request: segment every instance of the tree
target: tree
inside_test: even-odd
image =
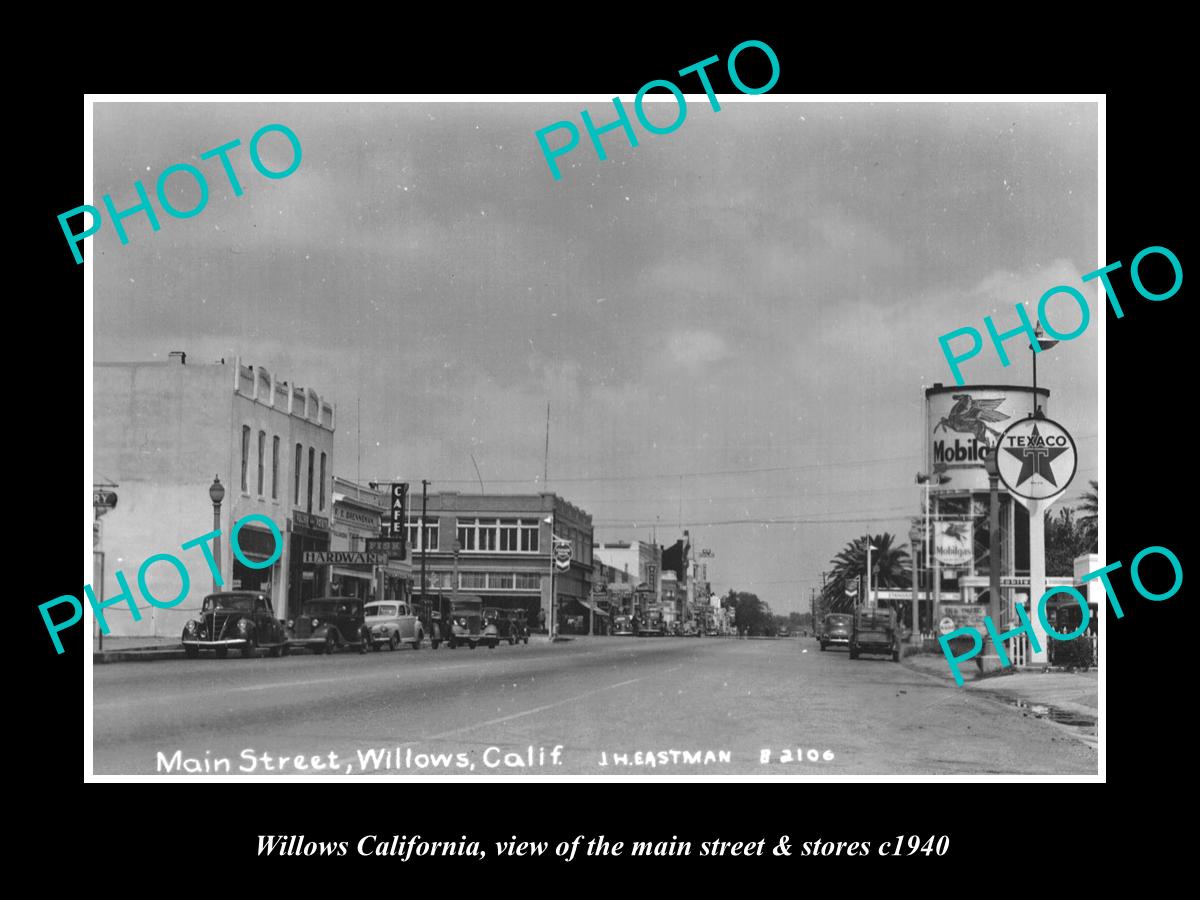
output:
[[[722,608],[734,610],[734,624],[738,631],[739,635],[774,634],[774,617],[768,604],[758,598],[755,594],[746,592],[736,592],[731,588],[726,596],[720,600]]]
[[[1090,552],[1098,552],[1098,482],[1090,479],[1089,483],[1091,490],[1084,493],[1081,501],[1076,509],[1078,515],[1077,521],[1080,526],[1090,532],[1092,536],[1092,546]]]
[[[1062,508],[1056,517],[1047,512],[1045,516],[1045,570],[1047,576],[1073,576],[1073,563],[1078,556],[1095,551],[1096,534],[1093,528],[1076,519],[1072,508]]]
[[[911,563],[907,550],[902,546],[894,546],[895,536],[886,532],[881,535],[866,535],[851,542],[831,561],[832,569],[831,576],[822,593],[822,608],[831,611],[850,609],[855,605],[855,598],[846,596],[846,590],[856,591],[859,577],[866,575],[867,542],[873,543],[875,549],[871,551],[872,576],[871,582],[875,589],[884,588],[904,589],[911,586]]]

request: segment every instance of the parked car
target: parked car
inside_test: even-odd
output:
[[[181,641],[188,659],[197,659],[201,650],[213,650],[217,658],[225,658],[230,648],[239,649],[243,657],[256,657],[258,648],[266,649],[273,658],[287,653],[288,645],[283,622],[275,617],[270,597],[262,593],[234,591],[210,594],[204,598],[200,618],[189,621],[184,629]]]
[[[825,616],[822,624],[822,628],[819,638],[821,651],[825,651],[828,645],[834,644],[849,647],[853,628],[853,615],[847,614],[832,613]]]
[[[316,654],[331,654],[336,648],[351,647],[362,653],[366,652],[371,641],[370,632],[365,623],[363,600],[357,598],[326,597],[307,600],[303,603],[300,616],[287,623],[289,647],[306,648]]]
[[[453,649],[462,644],[467,644],[472,650],[482,643],[493,649],[497,646],[499,639],[496,624],[485,622],[483,616],[482,599],[476,596],[468,595],[453,598],[451,602],[451,613],[452,619],[448,645]]]
[[[378,652],[385,646],[396,651],[403,642],[415,649],[419,649],[424,639],[424,627],[408,603],[401,601],[392,600],[367,603],[364,608],[364,623],[370,634],[369,644]]]
[[[850,659],[857,659],[862,653],[890,655],[895,663],[900,661],[899,632],[896,621],[896,614],[892,609],[863,607],[857,610],[853,617],[853,629],[849,647]]]
[[[617,636],[632,636],[635,634],[632,617],[628,615],[621,614],[614,617],[612,627],[612,635]]]
[[[791,636],[790,631],[788,627],[781,627],[778,631],[778,637],[787,638]]]

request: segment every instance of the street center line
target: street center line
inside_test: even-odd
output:
[[[682,666],[676,666],[661,672],[657,672],[653,675],[648,675],[596,689],[568,698],[520,712],[463,727],[424,738],[425,741],[439,740],[480,728],[499,724],[542,712],[569,703],[573,703],[584,698],[620,687],[628,686],[655,676],[675,671]]]

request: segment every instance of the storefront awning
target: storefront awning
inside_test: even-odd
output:
[[[600,608],[589,601],[582,600],[578,598],[571,598],[577,603],[592,612],[600,616],[606,617],[610,616],[610,612]]]
[[[354,578],[368,581],[372,581],[374,577],[373,573],[369,571],[350,569],[334,565],[336,566],[331,566],[331,571],[333,575],[349,578]]]

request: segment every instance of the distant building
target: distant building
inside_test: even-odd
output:
[[[570,565],[566,570],[554,569],[554,590],[561,631],[588,630],[593,609],[591,594],[593,571],[593,527],[590,515],[554,493],[515,495],[442,492],[429,494],[426,500],[427,520],[421,522],[419,497],[409,505],[414,511],[407,517],[416,595],[420,594],[422,536],[425,540],[427,592],[448,594],[453,590],[455,541],[459,542],[458,590],[483,598],[485,607],[526,611],[531,629],[549,621],[554,609],[551,599],[551,525],[544,520],[553,515],[553,534],[570,542],[572,551]]]
[[[213,585],[213,577],[199,546],[183,551],[181,545],[213,530],[213,506],[208,492],[216,476],[226,492],[220,508],[222,590],[243,589],[269,592],[279,617],[298,615],[300,601],[325,590],[325,568],[302,562],[305,551],[329,550],[335,409],[314,390],[283,382],[267,369],[243,365],[240,359],[209,364],[186,363],[186,354],[175,352],[166,362],[96,363],[93,372],[93,453],[95,481],[116,484],[119,505],[102,519],[98,550],[104,554],[103,585],[92,585],[99,599],[120,594],[114,572],[121,570],[132,589],[143,619],[135,621],[124,602],[104,610],[111,635],[179,635]],[[150,606],[138,592],[137,573],[144,560],[166,552],[185,563],[191,584],[186,600],[168,610]],[[280,557],[269,568],[255,569],[238,562],[228,544],[233,523],[252,513],[269,517],[285,540]],[[246,559],[261,563],[275,554],[275,540],[265,524],[251,521],[240,529],[239,544]],[[154,596],[166,601],[179,595],[180,577],[165,561],[145,570],[146,586]]]

